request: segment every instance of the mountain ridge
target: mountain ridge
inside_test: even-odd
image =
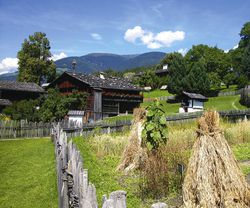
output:
[[[92,53],[82,56],[77,57],[77,56],[72,57],[68,57],[55,61],[57,68],[72,69],[72,63],[73,59],[75,59],[77,64],[76,66],[76,70],[80,72],[90,73],[96,71],[111,69],[118,71],[122,71],[127,69],[139,67],[144,66],[149,66],[153,65],[158,64],[161,60],[166,54],[167,53],[159,52],[146,52],[148,53],[138,54],[133,54],[121,55],[109,53]]]
[[[166,54],[167,53],[161,52],[148,52],[140,54],[130,54],[122,55],[110,53],[91,53],[81,56],[74,56],[68,57],[55,61],[56,66],[59,73],[63,71],[67,71],[72,69],[72,62],[75,58],[77,64],[76,69],[77,72],[86,73],[91,73],[97,71],[101,71],[111,69],[118,71],[125,71],[123,70],[139,67],[145,67],[155,65],[159,63]],[[0,80],[16,80],[18,72],[12,73],[0,74]]]

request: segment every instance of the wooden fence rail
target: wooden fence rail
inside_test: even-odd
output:
[[[0,139],[7,138],[18,138],[22,137],[26,138],[33,137],[46,137],[50,136],[51,132],[51,123],[34,122],[20,121],[12,121],[14,120],[6,121],[0,120]]]
[[[226,118],[230,120],[235,121],[241,119],[241,120],[246,119],[250,119],[250,109],[245,109],[247,110],[238,110],[222,111],[218,111],[220,115],[222,118]],[[183,113],[171,116],[169,116],[166,118],[168,122],[182,122],[189,121],[195,119],[196,119],[202,115],[203,113],[203,111],[198,111],[200,112],[188,113]]]
[[[55,123],[46,123],[38,122],[40,123],[35,123],[24,121],[0,121],[0,139],[17,138],[43,137],[49,137],[51,134],[51,129]],[[130,120],[122,120],[120,121],[109,122],[105,121],[101,121],[94,123],[90,123],[79,125],[75,123],[64,121],[59,122],[61,127],[66,133],[68,138],[72,137],[81,136],[87,137],[96,133],[103,134],[114,132],[119,132],[129,128],[133,122]],[[229,120],[246,119],[244,118],[250,119],[250,109],[244,110],[218,111],[222,118],[228,118]],[[184,122],[188,121],[193,120],[201,116],[203,113],[201,110],[200,112],[175,114],[176,115],[168,116],[166,118],[167,122]]]
[[[76,146],[72,142],[72,140],[68,142],[66,132],[65,133],[59,124],[53,126],[53,135],[52,137],[54,142],[55,148],[57,176],[58,192],[58,198],[59,208],[98,208],[95,186],[88,181],[88,170],[84,168],[84,162]],[[118,191],[110,193],[110,199],[103,200],[103,207],[108,208],[126,208],[126,192],[122,191]]]

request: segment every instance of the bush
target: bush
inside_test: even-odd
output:
[[[148,147],[149,149],[156,150],[158,149],[161,143],[166,143],[167,141],[168,135],[166,118],[163,108],[162,110],[163,106],[158,100],[156,100],[153,102],[146,108],[147,112],[146,116],[146,120],[144,124],[144,128],[142,132],[142,136],[144,145]]]

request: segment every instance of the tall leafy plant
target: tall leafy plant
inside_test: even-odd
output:
[[[168,132],[165,113],[162,108],[164,106],[157,100],[156,99],[153,103],[146,108],[147,112],[146,116],[146,120],[144,124],[144,128],[142,132],[142,134],[143,144],[149,148],[151,150],[155,151],[159,148],[162,143],[166,143],[168,138]]]

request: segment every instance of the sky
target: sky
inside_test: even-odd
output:
[[[239,33],[244,23],[250,21],[250,0],[133,0],[50,0],[0,0],[0,74],[8,72],[14,72],[17,68],[17,53],[20,49],[23,41],[35,32],[44,32],[49,39],[54,60],[70,56],[81,56],[90,53],[112,53],[125,55],[128,54],[137,54],[154,51],[169,52],[179,51],[184,55],[193,45],[202,44],[206,44],[210,46],[216,46],[226,51],[234,47],[238,44],[240,38]]]

